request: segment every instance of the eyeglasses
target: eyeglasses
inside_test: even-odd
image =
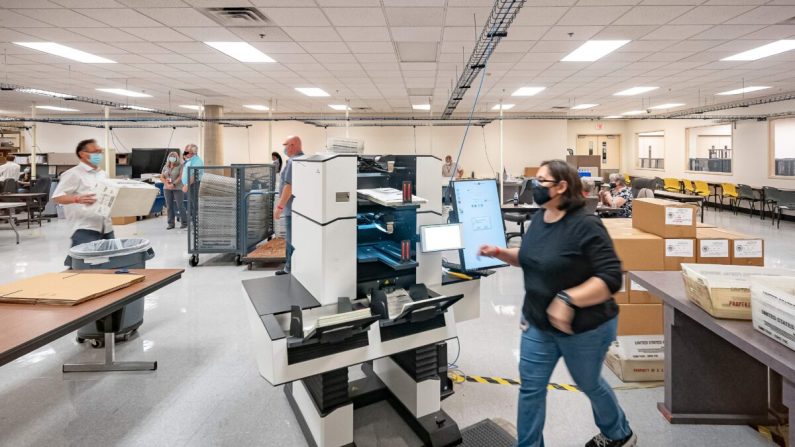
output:
[[[534,178],[533,181],[540,184],[543,183],[551,183],[555,185],[559,183],[559,181],[555,181],[554,179]]]

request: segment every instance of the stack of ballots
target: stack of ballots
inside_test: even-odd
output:
[[[236,178],[206,173],[202,177],[199,190],[198,207],[198,249],[237,249],[236,227],[237,213]]]
[[[262,194],[251,194],[248,198],[247,239],[249,243],[256,243],[264,239],[268,236],[269,227],[268,222],[272,221],[272,200],[267,200],[269,196]],[[257,190],[251,191],[256,192]]]

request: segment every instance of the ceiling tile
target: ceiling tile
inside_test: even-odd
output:
[[[708,25],[665,25],[660,27],[656,30],[646,35],[643,39],[652,40],[680,40],[685,39],[702,32],[711,27]]]
[[[92,41],[93,39],[80,34],[75,33],[62,28],[49,27],[45,28],[23,28],[19,30],[27,34],[38,38],[42,40],[63,43]]]
[[[301,45],[307,53],[312,54],[346,53],[350,53],[346,44],[341,42],[311,42],[300,42]]]
[[[140,38],[116,28],[68,28],[68,30],[99,41],[108,42],[133,42],[142,40]]]
[[[154,27],[152,28],[142,27],[140,28],[122,28],[123,31],[141,38],[142,39],[153,42],[172,42],[189,41],[194,40],[189,37],[179,33],[171,28],[163,27]]]
[[[543,36],[543,40],[568,40],[575,39],[582,42],[591,38],[605,28],[601,26],[579,26],[575,27],[567,26],[554,26],[547,31]],[[569,36],[569,32],[573,34],[573,36]]]
[[[685,13],[693,7],[690,6],[638,6],[633,8],[626,14],[616,21],[614,25],[656,25],[665,24],[679,16]]]
[[[791,6],[760,6],[744,14],[734,18],[726,22],[728,24],[755,24],[772,25],[795,16],[795,5]]]
[[[718,39],[735,39],[761,29],[765,26],[761,25],[717,25],[701,33],[692,36],[691,39],[705,40]]]
[[[391,42],[349,42],[348,46],[354,54],[381,53],[391,52],[395,50]]]
[[[608,26],[604,28],[595,35],[591,37],[595,39],[612,40],[635,40],[640,39],[656,29],[656,26],[644,25],[631,26],[626,25],[622,26]]]
[[[387,27],[337,27],[336,29],[343,40],[350,42],[390,42],[391,40]]]
[[[742,39],[769,39],[774,40],[792,38],[795,34],[795,25],[771,25],[759,30],[742,36]]]
[[[317,4],[322,7],[379,7],[381,3],[379,0],[317,0]],[[389,2],[385,2],[385,4]]]
[[[217,53],[217,51],[201,42],[163,42],[158,44],[159,46],[180,54],[208,54]]]
[[[410,41],[418,42],[438,41],[440,38],[442,27],[393,27],[391,30],[394,42],[408,42]]]
[[[114,0],[51,0],[62,6],[68,8],[122,8],[126,6]],[[28,0],[21,0],[26,1]]]
[[[525,6],[520,10],[515,19],[512,26],[516,25],[521,26],[553,25],[557,23],[570,8],[565,7],[535,7]],[[471,21],[471,13],[470,15],[470,23]]]
[[[152,43],[144,42],[123,42],[121,43],[114,43],[114,46],[133,53],[142,54],[148,54],[146,53],[155,54],[169,53],[172,51],[159,46]]]
[[[539,40],[550,28],[546,26],[511,26],[508,31],[508,36],[505,40],[521,40],[525,41],[530,40]]]
[[[386,8],[386,15],[389,26],[441,26],[444,20],[445,10],[442,8]],[[469,24],[474,25],[473,17],[470,16]]]
[[[111,26],[126,27],[157,27],[162,26],[162,24],[132,9],[106,8],[101,8],[97,9],[78,9],[74,11],[87,16]],[[80,26],[77,23],[72,26]]]
[[[754,6],[729,6],[724,5],[720,6],[699,6],[676,18],[670,24],[720,24],[728,20],[738,16],[752,9]]]
[[[293,42],[251,42],[252,45],[265,53],[270,55],[288,53],[305,53],[304,49],[297,43]]]
[[[444,16],[444,26],[469,26],[474,27],[477,22],[477,27],[482,27],[485,22],[488,18],[492,8],[476,8],[462,7],[460,8],[448,8]],[[518,25],[517,20],[514,20],[513,25]]]
[[[181,1],[183,0],[115,0],[129,7],[135,8],[144,7],[179,7],[190,6],[191,0]],[[232,6],[230,5],[200,5],[196,4],[195,6]],[[235,3],[234,1],[230,1],[230,3]]]
[[[374,26],[386,26],[386,21],[381,8],[324,8],[323,10],[334,26],[360,26],[363,24]]]
[[[61,8],[59,9],[36,9],[32,10],[22,9],[16,10],[18,13],[31,18],[35,18],[35,20],[28,20],[20,16],[13,11],[9,10],[4,10],[0,17],[0,26],[11,27],[46,27],[48,24],[63,27],[106,27],[102,23],[70,10]]]
[[[232,33],[231,30],[223,27],[176,27],[174,30],[197,41],[236,41],[240,40],[239,37]]]
[[[341,39],[333,27],[285,27],[283,30],[296,41],[329,42],[340,41]]]
[[[293,39],[289,36],[281,29],[277,27],[228,27],[227,29],[243,40],[250,42],[291,42]]]
[[[141,8],[137,10],[164,25],[171,26],[218,26],[215,22],[200,12],[193,8]]]
[[[627,12],[631,8],[624,6],[575,6],[569,10],[557,23],[559,25],[607,25],[612,23]],[[635,25],[643,23],[625,23],[623,24]]]
[[[445,27],[443,31],[443,40],[453,40],[462,41],[469,40],[476,41],[481,32],[481,29],[476,29],[472,27]],[[510,27],[509,32],[510,34]]]
[[[322,26],[331,26],[320,8],[260,8],[261,12],[274,21],[277,25],[282,27],[289,26],[299,26],[303,27]]]

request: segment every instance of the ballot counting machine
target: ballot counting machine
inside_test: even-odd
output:
[[[301,156],[293,160],[292,242],[294,249],[291,274],[243,281],[254,342],[253,346],[260,373],[273,387],[281,384],[310,446],[344,446],[353,445],[353,410],[386,399],[427,446],[455,445],[461,442],[460,428],[441,408],[441,400],[453,393],[447,374],[446,341],[456,337],[456,323],[480,317],[480,280],[476,275],[471,281],[442,275],[442,253],[423,246],[420,234],[433,230],[448,233],[443,220],[440,182],[441,160],[432,156],[362,156],[331,153]],[[362,378],[349,381],[349,371]],[[349,369],[361,364],[361,371]]]

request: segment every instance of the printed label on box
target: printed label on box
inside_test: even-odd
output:
[[[665,225],[686,226],[693,226],[693,208],[671,207],[665,207]]]
[[[734,240],[734,256],[737,258],[757,258],[763,256],[763,241],[758,239],[754,240]]]
[[[631,282],[630,286],[630,290],[635,291],[648,291],[648,290],[639,284],[634,281],[629,281]]]
[[[724,239],[718,239],[714,240],[700,240],[700,256],[706,258],[725,258],[729,257],[729,247],[728,240]]]
[[[694,240],[690,239],[665,239],[665,257],[687,257],[691,258],[694,257]]]

